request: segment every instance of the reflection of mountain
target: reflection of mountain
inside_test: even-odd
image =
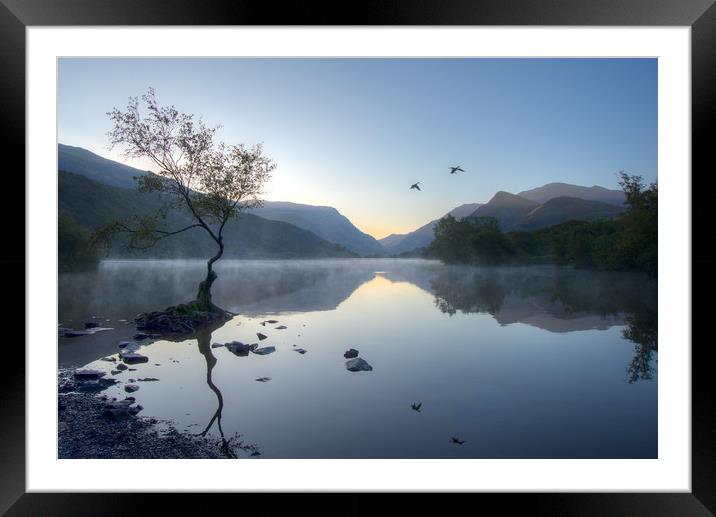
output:
[[[646,307],[656,304],[656,283],[642,276],[625,273],[609,273],[548,267],[512,268],[484,268],[452,267],[445,270],[432,281],[431,286],[437,308],[449,314],[481,312],[490,314],[502,325],[520,322],[555,332],[606,328],[627,323],[629,314]]]

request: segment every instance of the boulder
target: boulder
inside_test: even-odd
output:
[[[144,363],[148,362],[148,357],[134,352],[129,352],[131,353],[122,354],[122,359],[124,363],[129,364],[133,364]]]
[[[119,363],[116,367],[117,370],[123,371],[129,369],[127,368],[129,367],[122,363]]]
[[[371,371],[373,370],[372,366],[367,363],[364,359],[360,358],[355,358],[345,362],[345,366],[347,370],[352,372],[365,371]]]
[[[128,384],[124,386],[125,393],[126,392],[130,393],[138,391],[140,387],[135,384]]]
[[[238,356],[247,356],[250,351],[256,349],[256,344],[249,345],[238,341],[234,341],[225,344],[226,348],[233,353]]]
[[[263,340],[267,339],[267,336],[261,333],[257,333],[258,338],[259,340]]]
[[[259,355],[267,355],[274,352],[276,350],[274,346],[269,346],[267,347],[257,348],[252,350],[253,353]]]
[[[74,377],[76,380],[83,381],[93,380],[94,381],[98,380],[106,374],[103,372],[98,370],[88,369],[79,369],[74,371]]]
[[[348,359],[356,358],[359,354],[360,353],[356,350],[352,348],[349,349],[349,350],[344,353],[344,357]]]

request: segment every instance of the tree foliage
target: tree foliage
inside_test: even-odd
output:
[[[134,216],[126,221],[116,221],[97,230],[95,240],[107,243],[119,232],[129,233],[128,246],[137,249],[149,248],[161,240],[189,230],[200,229],[206,232],[217,245],[217,253],[207,262],[207,277],[200,287],[197,298],[203,305],[210,305],[210,287],[216,276],[211,265],[222,256],[224,249],[223,236],[226,223],[246,209],[260,206],[262,189],[275,167],[274,162],[263,154],[262,146],[229,145],[215,142],[214,138],[218,127],[209,127],[191,114],[179,112],[175,107],[159,105],[154,91],[151,87],[141,98],[131,97],[125,110],[113,109],[108,115],[114,126],[108,134],[112,146],[121,146],[125,157],[149,159],[155,166],[157,173],[135,178],[140,192],[157,192],[164,201],[151,216]],[[174,210],[185,211],[191,218],[191,224],[178,228],[164,228],[167,213]]]
[[[60,211],[58,215],[58,272],[83,271],[92,270],[96,268],[99,261],[97,249],[91,244],[91,233],[76,223],[74,219],[67,213]]]

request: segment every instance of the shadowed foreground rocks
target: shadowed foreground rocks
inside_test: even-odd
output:
[[[110,458],[133,459],[174,458],[202,458],[215,459],[228,457],[220,440],[180,432],[170,425],[160,431],[157,419],[140,417],[135,414],[142,410],[140,405],[132,409],[133,398],[116,401],[96,396],[93,391],[69,390],[67,384],[72,382],[67,375],[60,374],[61,387],[58,403],[58,458]]]

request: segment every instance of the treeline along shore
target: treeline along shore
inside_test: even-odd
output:
[[[658,227],[657,184],[646,186],[640,176],[632,176],[622,173],[620,182],[626,198],[626,210],[616,219],[592,221],[568,221],[548,228],[532,231],[502,231],[496,219],[491,217],[470,217],[458,220],[451,216],[442,218],[434,228],[435,238],[422,252],[422,256],[436,258],[446,263],[460,263],[482,265],[494,265],[552,263],[607,270],[637,270],[656,277],[658,260]]]

